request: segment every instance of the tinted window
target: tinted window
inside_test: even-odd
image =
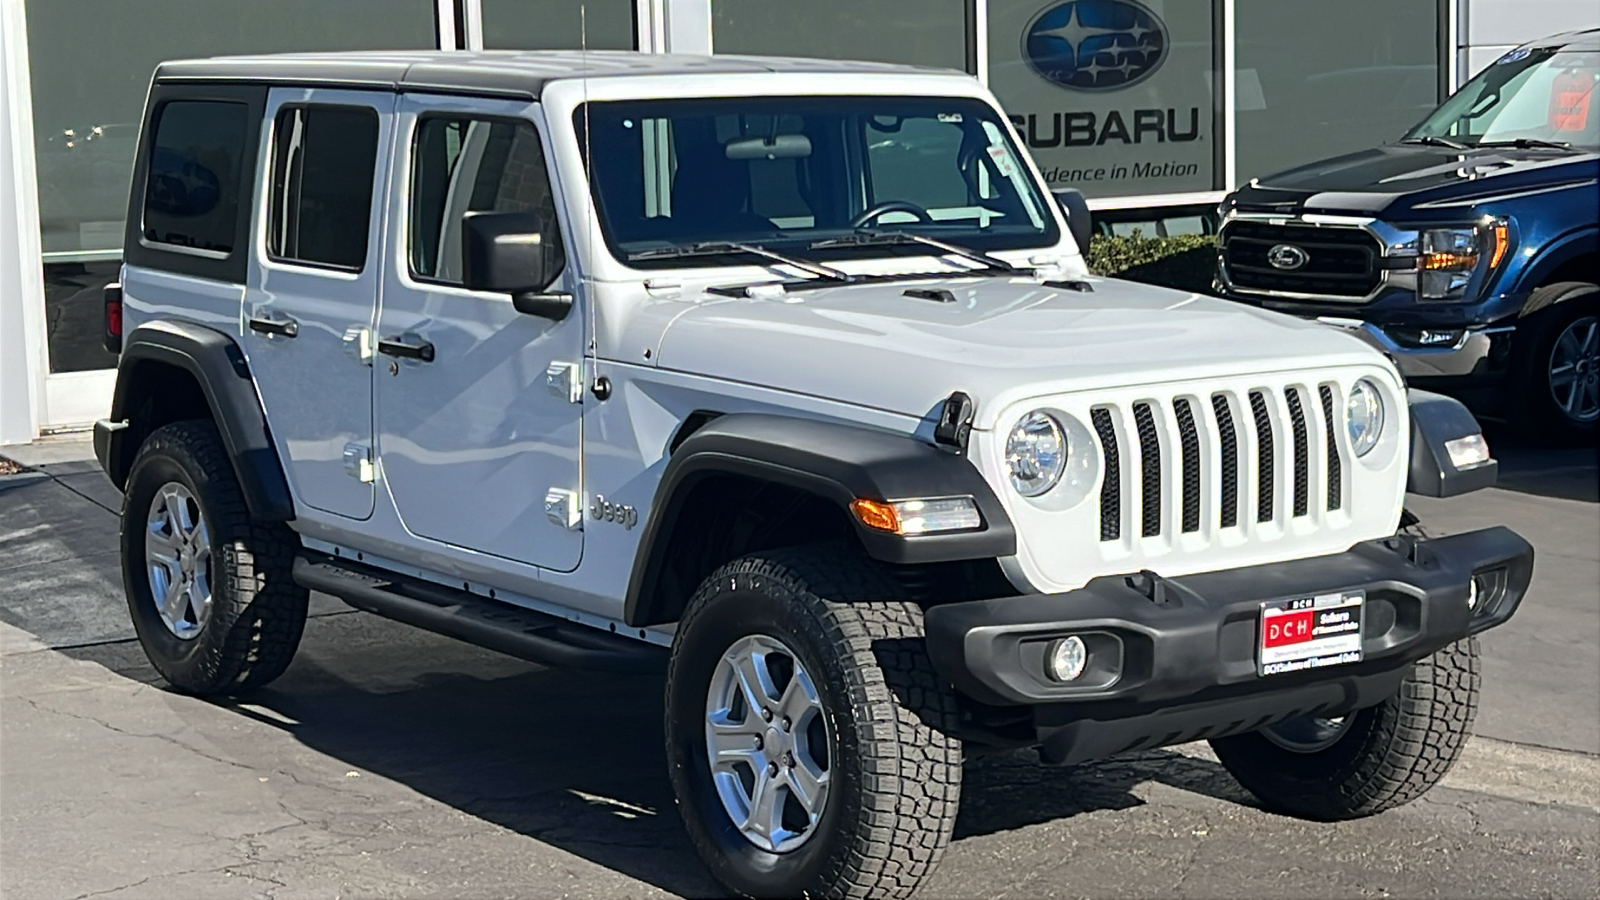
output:
[[[439,116],[424,118],[418,128],[414,150],[409,245],[413,275],[452,284],[462,283],[462,220],[471,212],[534,212],[542,214],[546,223],[555,223],[556,211],[538,134],[528,122]]]
[[[274,258],[359,270],[366,260],[379,126],[376,111],[363,107],[310,106],[286,108],[279,113],[275,127],[267,252]]]
[[[143,236],[146,240],[227,255],[237,243],[239,202],[245,174],[241,171],[248,128],[248,108],[245,104],[221,101],[171,101],[160,110],[153,139],[143,218]]]

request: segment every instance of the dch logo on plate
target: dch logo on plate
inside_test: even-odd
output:
[[[1083,91],[1110,91],[1124,89],[1149,78],[1164,61],[1169,45],[1167,27],[1151,10],[1131,0],[1073,0],[1048,7],[1033,19],[1023,34],[1023,56],[1038,75],[1064,88]]]

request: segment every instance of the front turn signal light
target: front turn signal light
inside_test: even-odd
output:
[[[859,497],[850,503],[850,509],[860,523],[869,529],[906,536],[978,530],[984,525],[975,501],[971,496],[946,498],[882,501]]]

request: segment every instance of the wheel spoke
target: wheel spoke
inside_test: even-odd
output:
[[[757,772],[751,799],[749,816],[741,830],[753,835],[770,842],[781,830],[782,788],[776,779],[769,776],[766,770],[762,769]]]
[[[189,586],[183,578],[175,577],[170,580],[167,587],[166,594],[162,602],[161,610],[165,618],[171,623],[175,624],[183,620],[189,605]]]
[[[729,767],[738,762],[747,762],[754,770],[762,766],[757,747],[757,735],[742,724],[724,723],[713,720],[708,723],[708,749],[712,755],[713,768]]]
[[[788,770],[787,779],[793,796],[814,822],[821,812],[830,778],[829,773],[813,769],[814,763],[803,755],[797,755],[796,765]]]
[[[758,715],[761,710],[771,708],[777,692],[766,664],[765,653],[757,650],[750,650],[738,654],[731,662],[751,715]]]
[[[806,716],[812,709],[820,708],[820,702],[813,684],[803,669],[796,668],[777,704],[777,714],[789,720],[792,727],[798,729]]]

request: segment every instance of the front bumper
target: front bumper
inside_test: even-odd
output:
[[[1502,374],[1511,336],[1515,329],[1509,325],[1432,330],[1437,343],[1419,345],[1413,341],[1427,330],[1413,328],[1404,342],[1379,325],[1367,321],[1328,316],[1316,316],[1318,321],[1350,331],[1387,354],[1407,379],[1483,380]]]
[[[1533,548],[1510,529],[1499,527],[1431,540],[1400,536],[1358,544],[1345,553],[1168,579],[1151,573],[1097,578],[1076,591],[955,603],[929,608],[925,617],[928,650],[935,668],[966,696],[984,706],[1028,706],[1046,758],[1056,762],[1077,762],[1125,751],[1237,733],[1301,715],[1338,715],[1383,701],[1397,689],[1407,666],[1458,640],[1499,624],[1513,615],[1532,577]],[[1262,602],[1362,589],[1367,595],[1360,662],[1265,677],[1257,675],[1256,656]],[[1044,659],[1049,642],[1076,633],[1089,645],[1089,664],[1077,683],[1059,683],[1045,675]],[[1467,605],[1473,579],[1480,583],[1474,608]]]

